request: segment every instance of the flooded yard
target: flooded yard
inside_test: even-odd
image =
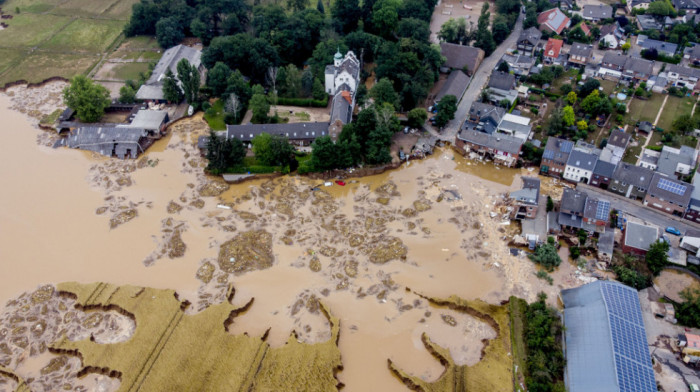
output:
[[[478,298],[496,305],[513,294],[533,301],[539,289],[551,296],[559,287],[548,287],[535,277],[535,268],[526,258],[510,256],[506,243],[506,227],[489,215],[503,192],[519,188],[521,171],[468,160],[446,148],[422,161],[413,161],[397,170],[312,191],[323,182],[292,176],[229,185],[203,173],[204,162],[196,148],[197,136],[209,131],[199,115],[170,126],[170,136],[159,141],[136,162],[102,158],[79,151],[46,147],[55,136],[32,126],[31,120],[58,105],[47,103],[24,111],[32,118],[9,108],[38,93],[17,90],[11,97],[0,94],[0,115],[2,122],[0,213],[3,280],[0,286],[0,316],[15,309],[5,303],[43,285],[65,282],[126,284],[178,291],[178,298],[191,302],[185,313],[194,314],[225,300],[229,283],[235,288],[234,306],[244,306],[254,297],[254,306],[238,316],[228,332],[266,337],[271,347],[282,347],[294,330],[301,342],[314,343],[330,339],[329,321],[318,312],[319,300],[340,320],[340,350],[344,369],[336,375],[347,391],[403,391],[407,389],[387,368],[388,358],[399,368],[425,380],[436,380],[444,370],[423,346],[422,333],[447,350],[458,365],[477,364],[485,340],[496,336],[491,326],[466,314],[433,306],[420,295],[448,298],[451,294],[469,300]],[[18,349],[7,355],[18,374],[30,357],[44,367],[55,355],[33,356]],[[47,86],[46,91],[61,91],[58,87]],[[103,383],[111,391],[118,384]]]

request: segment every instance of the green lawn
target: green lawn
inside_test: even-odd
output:
[[[7,0],[3,5],[4,12],[10,12],[14,13],[15,9],[19,7],[21,13],[43,13],[48,11],[52,9],[62,2],[60,0]]]
[[[25,51],[18,49],[0,49],[0,75],[12,66],[16,64],[20,61],[21,57],[25,55]]]
[[[643,100],[636,98],[633,99],[629,106],[628,118],[629,118],[632,125],[639,121],[647,121],[653,123],[660,109],[666,95],[654,94],[647,100]],[[668,108],[668,103],[666,107]]]
[[[123,27],[123,22],[119,21],[107,20],[77,19],[60,32],[54,36],[48,41],[42,45],[42,49],[48,49],[58,51],[74,51],[101,52],[107,49],[117,38],[121,34]]]
[[[671,129],[673,120],[677,117],[691,113],[695,98],[684,97],[686,98],[680,98],[670,95],[657,124],[657,127],[667,130]]]
[[[226,129],[226,125],[224,122],[224,102],[221,100],[217,100],[210,109],[205,112],[204,118],[212,129],[216,131]]]
[[[627,148],[623,157],[623,161],[631,164],[636,165],[638,157],[641,153],[642,147],[644,144],[646,139],[641,135],[638,140],[638,146],[631,146]]]
[[[517,297],[511,296],[509,302],[509,308],[511,335],[511,344],[513,356],[514,371],[514,391],[521,392],[523,390],[519,384],[519,380],[525,376],[527,355],[525,341],[525,313],[527,309],[527,302]]]
[[[101,14],[109,8],[114,3],[118,2],[120,0],[103,0],[99,1],[91,0],[67,0],[56,7],[52,11],[53,14],[61,15],[80,16],[96,16]]]
[[[49,15],[40,15],[24,13],[15,16],[11,19],[3,20],[9,26],[1,32],[0,47],[11,48],[27,48],[35,46],[50,38],[55,34],[63,27],[69,24],[71,20],[69,17]]]
[[[573,86],[576,85],[576,78],[578,74],[578,69],[571,69],[564,73],[558,78],[553,81],[551,85],[554,88],[556,93],[561,93],[559,89],[563,84],[569,83]]]
[[[37,83],[52,77],[59,77],[70,78],[78,74],[87,73],[99,60],[98,54],[60,54],[37,51],[23,58],[19,65],[9,69],[4,73],[0,75],[0,86],[5,85],[7,83],[19,80],[25,80],[31,83]]]
[[[115,79],[124,80],[138,80],[141,72],[149,74],[149,63],[122,63],[124,64],[119,64],[112,69],[111,74],[111,78]]]
[[[617,82],[609,80],[601,80],[600,82],[606,96],[610,95],[614,90],[617,85]]]
[[[101,15],[101,17],[114,19],[119,20],[128,21],[131,14],[133,5],[139,2],[139,0],[121,0],[111,4],[109,8]]]

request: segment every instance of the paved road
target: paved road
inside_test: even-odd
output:
[[[682,233],[686,233],[688,229],[700,229],[700,224],[695,223],[678,217],[663,213],[645,206],[640,202],[585,184],[578,183],[577,189],[583,191],[591,195],[611,202],[611,207],[618,210],[634,216],[652,224],[659,226],[663,229],[668,226],[676,227]]]
[[[524,16],[521,12],[513,30],[507,39],[499,45],[493,53],[489,57],[485,58],[476,72],[473,76],[469,85],[458,106],[454,119],[450,121],[442,132],[434,134],[442,140],[453,142],[457,133],[467,117],[467,113],[473,102],[477,100],[491,73],[496,67],[497,63],[505,53],[507,49],[516,47],[517,40],[521,33]],[[429,125],[425,128],[431,128]]]

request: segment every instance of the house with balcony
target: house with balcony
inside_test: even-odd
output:
[[[506,134],[520,139],[524,142],[531,138],[532,132],[532,127],[530,124],[530,118],[509,113],[506,113],[503,117],[497,128],[498,133]]]
[[[675,216],[683,217],[689,205],[693,189],[693,185],[666,176],[657,172],[652,178],[649,189],[644,199],[644,205]]]
[[[457,135],[455,141],[455,146],[463,151],[465,154],[474,153],[485,159],[492,159],[494,163],[503,165],[509,167],[515,166],[519,157],[523,143],[521,139],[499,133],[489,134],[474,130],[468,130],[462,129]]]
[[[624,30],[620,27],[618,23],[613,24],[605,25],[600,27],[599,42],[602,42],[606,48],[611,49],[618,49],[624,42]]]
[[[692,68],[674,64],[668,64],[666,68],[667,78],[672,85],[679,88],[685,87],[692,91],[699,91],[698,82],[700,79],[700,69]]]
[[[596,224],[587,223],[584,218],[584,213],[587,201],[589,197],[587,193],[569,188],[564,188],[564,189],[560,203],[559,214],[557,218],[559,224],[563,229],[571,231],[576,231],[579,229],[583,229],[589,232],[595,232],[597,228]]]
[[[568,63],[571,66],[581,67],[585,67],[591,59],[593,53],[593,49],[592,45],[591,45],[576,42],[571,45],[569,52]]]

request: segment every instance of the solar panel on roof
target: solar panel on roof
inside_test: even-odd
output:
[[[684,185],[673,182],[667,179],[661,178],[658,183],[658,188],[665,190],[680,196],[684,195],[687,189],[688,188]]]
[[[572,150],[574,144],[570,141],[562,141],[561,143],[560,150],[565,153],[570,153]]]
[[[545,150],[543,154],[543,158],[546,159],[553,159],[554,155],[554,151],[552,150]]]
[[[596,215],[596,219],[599,220],[606,220],[609,215],[610,209],[610,203],[606,201],[598,201]]]

